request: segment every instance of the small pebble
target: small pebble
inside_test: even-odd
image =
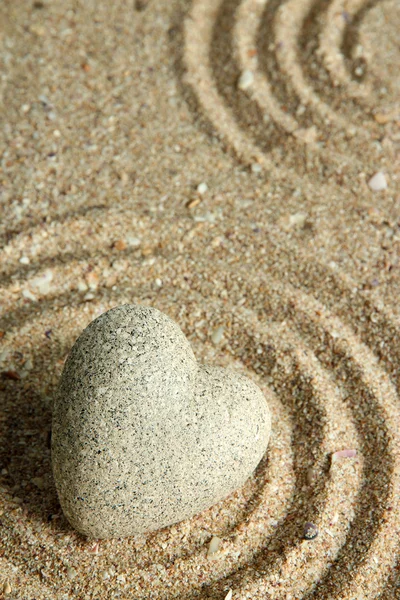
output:
[[[377,172],[369,181],[368,184],[371,190],[376,191],[381,191],[385,189],[387,189],[387,183],[385,175],[381,172]]]
[[[68,567],[67,570],[67,575],[68,579],[72,580],[76,578],[77,573],[75,569],[71,567]]]
[[[253,72],[249,70],[244,70],[246,71],[243,71],[238,81],[238,87],[239,89],[244,91],[251,87],[254,81],[254,74]]]
[[[303,536],[305,540],[310,540],[315,539],[318,535],[318,527],[314,524],[310,522],[309,522],[305,524]]]
[[[53,274],[51,270],[47,270],[47,271],[36,277],[31,280],[30,284],[33,289],[38,292],[42,295],[48,294],[51,288],[50,285],[53,279]]]
[[[28,358],[25,362],[23,366],[23,370],[27,372],[31,371],[33,368],[33,362],[31,358]]]
[[[99,542],[95,542],[90,549],[89,552],[94,554],[98,554],[99,552],[100,545]]]
[[[89,272],[86,276],[86,281],[89,288],[89,289],[93,290],[97,289],[99,282],[99,276],[94,272]]]
[[[346,449],[338,451],[337,451],[333,453],[331,458],[332,462],[335,462],[342,458],[353,458],[358,455],[357,454],[357,450],[355,449]]]
[[[122,251],[126,249],[127,247],[127,246],[126,242],[122,239],[117,239],[113,244],[113,248],[114,248],[118,251]]]
[[[308,469],[307,472],[306,476],[308,485],[312,485],[315,483],[317,476],[316,470],[312,467]]]
[[[37,297],[28,289],[26,289],[22,291],[22,296],[27,299],[35,302],[36,300],[37,302]]]
[[[94,294],[90,292],[86,293],[83,299],[85,301],[90,301],[94,299],[95,298],[95,294]]]
[[[200,198],[195,198],[190,200],[189,200],[187,204],[186,203],[186,207],[190,209],[193,208],[199,204],[200,204],[201,200]]]
[[[140,246],[141,242],[140,238],[139,238],[135,236],[127,236],[126,239],[127,244],[130,246],[136,246],[134,247]]]
[[[143,257],[147,257],[153,254],[153,248],[149,246],[144,246],[141,251],[141,253]]]
[[[374,116],[375,121],[378,123],[383,125],[388,123],[393,120],[397,120],[399,113],[398,111],[392,111],[388,113],[376,113]]]
[[[205,213],[207,214],[201,215],[195,215],[194,217],[194,221],[197,222],[202,222],[215,223],[216,221],[216,215],[210,212]]]
[[[332,526],[334,525],[338,522],[339,518],[339,514],[337,513],[335,513],[332,518],[330,522],[331,527]]]
[[[251,171],[254,173],[261,173],[262,169],[262,167],[261,165],[257,163],[253,163],[251,166]]]
[[[219,344],[222,340],[224,332],[224,327],[222,326],[217,327],[212,334],[211,339],[214,344]]]
[[[213,557],[219,550],[222,541],[219,537],[215,536],[214,535],[210,542],[208,550],[207,555],[208,558]]]
[[[197,186],[197,191],[200,195],[204,195],[208,190],[208,187],[206,183],[204,181]]]
[[[26,265],[30,264],[30,260],[29,257],[25,256],[22,256],[19,260],[20,263]]]
[[[42,477],[35,477],[31,479],[31,481],[39,490],[43,490],[44,488],[44,481]]]
[[[3,593],[6,594],[10,594],[12,591],[11,585],[9,581],[5,581],[4,585],[3,586]]]
[[[229,590],[229,591],[225,597],[225,599],[223,600],[232,600],[233,593],[232,590]]]

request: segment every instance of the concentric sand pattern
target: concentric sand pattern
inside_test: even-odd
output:
[[[24,1],[0,6],[1,93],[6,102],[7,122],[0,129],[0,199],[1,203],[0,306],[0,596],[39,600],[192,599],[230,600],[393,600],[400,597],[400,436],[399,201],[397,188],[399,177],[398,0],[219,0],[111,2],[59,0],[29,3]],[[253,379],[264,392],[273,415],[273,433],[268,452],[243,488],[200,515],[149,535],[117,540],[88,541],[72,530],[61,512],[52,478],[50,448],[53,398],[67,353],[86,325],[103,312],[125,302],[157,307],[180,324],[199,361],[236,369]],[[379,193],[368,188],[370,177],[381,170],[388,187]],[[303,533],[309,527],[319,535],[307,540]]]
[[[370,19],[379,18],[383,24],[398,12],[393,1],[377,3],[366,0],[319,2],[308,0],[277,1],[272,0],[193,0],[184,28],[186,79],[214,127],[242,158],[268,165],[272,161],[284,162],[286,166],[293,166],[293,155],[282,154],[282,133],[287,136],[286,148],[296,151],[295,141],[306,144],[320,155],[320,160],[331,166],[343,163],[350,153],[354,162],[362,141],[367,144],[371,137],[379,137],[379,126],[398,116],[399,107],[394,107],[387,95],[385,73],[374,68],[374,57],[360,38],[363,21],[375,10]]]
[[[354,598],[361,590],[364,598],[374,598],[383,591],[398,554],[398,537],[393,535],[399,521],[399,407],[396,387],[373,351],[374,339],[367,345],[353,330],[343,307],[352,291],[338,279],[331,301],[340,305],[341,319],[311,295],[276,280],[271,263],[259,274],[257,287],[248,284],[246,270],[236,267],[228,285],[229,303],[221,302],[220,293],[213,294],[207,271],[197,272],[201,277],[179,292],[181,310],[174,308],[171,273],[178,267],[182,273],[191,271],[190,261],[180,257],[170,260],[171,247],[165,247],[158,267],[155,260],[128,253],[124,271],[116,260],[111,267],[113,288],[92,284],[93,298],[83,289],[80,302],[71,302],[71,289],[77,285],[77,275],[88,263],[78,255],[76,262],[65,262],[65,254],[38,246],[38,265],[32,260],[27,277],[12,266],[23,238],[13,240],[6,249],[9,260],[6,295],[23,294],[31,303],[1,314],[1,329],[7,331],[2,356],[5,386],[2,438],[7,440],[8,455],[1,455],[2,464],[8,465],[2,484],[3,559],[10,577],[18,578],[28,595],[30,586],[45,597],[54,597],[59,589],[81,595],[90,578],[92,589],[101,590],[111,579],[126,598],[157,583],[153,598],[193,597],[201,588],[206,597],[219,598],[230,588],[241,598]],[[51,399],[64,357],[83,326],[111,306],[128,301],[155,305],[179,319],[202,360],[215,354],[211,342],[203,334],[205,322],[211,330],[223,322],[228,340],[218,355],[218,361],[248,373],[263,388],[273,411],[274,435],[270,449],[254,476],[239,492],[197,517],[149,536],[92,544],[77,536],[62,518],[51,478],[46,438],[51,419]],[[151,289],[146,285],[151,268],[161,268],[172,288]],[[71,247],[80,239],[86,223],[82,219],[63,226]],[[44,272],[40,265],[51,261],[52,287],[44,291],[34,283]],[[312,542],[301,539],[305,522],[316,523],[320,535]],[[222,547],[212,560],[207,557],[208,543],[214,533],[222,539]],[[122,212],[111,211],[103,217],[103,227],[125,222]],[[358,457],[334,460],[333,453],[344,448],[356,448]],[[358,299],[359,310],[369,319],[377,310]],[[38,556],[36,571],[24,573],[24,560]],[[101,241],[91,239],[89,255],[102,253]],[[391,332],[392,323],[381,313],[381,333]],[[122,282],[134,276],[136,291],[130,291]],[[330,272],[316,266],[314,281]],[[88,574],[73,580],[79,564]],[[13,556],[11,540],[25,551]],[[298,254],[292,261],[295,272],[302,260]],[[87,273],[88,282],[95,281],[96,269]],[[397,368],[398,353],[391,356],[393,368]],[[55,581],[50,574],[56,569],[62,579]],[[36,317],[38,302],[41,306],[40,321]]]

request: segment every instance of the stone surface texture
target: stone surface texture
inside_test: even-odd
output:
[[[270,415],[266,400],[260,389],[242,374],[216,367],[198,365],[189,343],[176,323],[157,309],[133,305],[123,305],[104,313],[85,329],[72,348],[63,371],[53,412],[52,458],[54,478],[63,511],[72,526],[89,537],[98,538],[122,537],[155,530],[190,517],[211,506],[242,485],[256,467],[266,450],[270,435]]]

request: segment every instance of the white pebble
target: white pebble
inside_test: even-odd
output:
[[[138,237],[132,236],[126,236],[126,241],[129,246],[140,246],[141,242],[141,241]]]
[[[3,593],[6,595],[11,594],[12,590],[11,586],[9,582],[10,581],[5,581],[4,585],[3,586]]]
[[[83,297],[84,301],[90,301],[94,299],[95,297],[95,295],[93,293],[89,292]]]
[[[68,567],[67,570],[67,575],[68,579],[72,580],[75,579],[76,575],[77,575],[77,571],[73,568],[72,567]]]
[[[229,590],[229,591],[225,597],[225,600],[232,600],[233,593],[232,590]]]
[[[238,88],[244,91],[251,87],[254,81],[254,74],[253,72],[249,70],[244,70],[246,71],[243,71],[238,81]]]
[[[204,222],[215,223],[216,221],[216,217],[213,213],[209,212],[208,212],[204,215],[195,215],[194,217],[194,221],[197,222]]]
[[[26,265],[30,264],[30,259],[26,256],[22,256],[19,260],[20,263]]]
[[[296,213],[289,216],[289,226],[292,227],[296,227],[303,228],[305,224],[307,219],[307,215],[308,214],[299,212],[300,213]]]
[[[197,187],[197,192],[201,195],[205,194],[208,190],[208,187],[206,183],[202,182]]]
[[[207,554],[208,557],[215,555],[218,551],[220,547],[221,543],[222,540],[218,537],[214,535],[210,542]]]
[[[383,190],[387,188],[387,183],[385,175],[381,172],[377,172],[369,181],[368,184],[371,190],[375,191],[379,191]]]
[[[34,301],[38,301],[37,300],[36,296],[29,290],[27,289],[22,291],[22,296],[27,299],[36,302]]]
[[[31,358],[28,358],[25,362],[23,366],[24,371],[31,371],[33,368],[33,362]]]
[[[85,282],[80,281],[79,283],[78,281],[77,287],[78,291],[82,292],[87,291],[88,288]]]
[[[30,284],[33,289],[43,295],[48,293],[50,290],[50,284],[53,279],[53,274],[51,270],[47,270],[47,271],[38,276],[31,280]]]
[[[156,277],[155,282],[156,286],[160,288],[161,288],[163,284],[161,279],[157,278]]]
[[[222,326],[217,327],[212,334],[211,338],[213,343],[215,344],[219,344],[221,341],[223,337],[224,331],[224,327]]]
[[[336,462],[342,458],[353,458],[357,456],[357,450],[352,448],[350,449],[346,449],[337,451],[332,454],[332,459],[331,457],[332,462]]]
[[[261,165],[257,163],[253,163],[251,166],[251,171],[254,173],[260,173],[262,171],[262,167]]]

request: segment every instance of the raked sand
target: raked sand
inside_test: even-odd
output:
[[[400,62],[398,1],[357,0],[115,0],[15,0],[0,4],[0,149],[1,247],[0,360],[0,597],[31,600],[104,599],[323,600],[391,600],[400,597],[400,341],[399,281],[400,255]],[[273,434],[267,454],[244,487],[197,517],[148,535],[108,541],[87,540],[74,532],[62,515],[51,474],[50,437],[53,398],[66,355],[83,328],[100,313],[125,302],[154,306],[172,317],[183,329],[199,361],[232,368],[251,377],[264,391],[273,415]],[[310,541],[302,538],[308,521],[317,526],[320,535]],[[222,541],[214,555],[207,552],[215,535]],[[355,448],[356,456],[340,458],[334,452]]]

